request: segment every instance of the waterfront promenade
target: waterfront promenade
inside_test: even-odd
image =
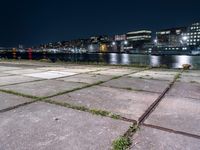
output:
[[[0,150],[95,150],[106,150],[113,149],[118,150],[127,148],[133,150],[200,150],[200,70],[192,70],[170,69],[142,68],[121,66],[86,65],[53,63],[34,61],[0,61]]]

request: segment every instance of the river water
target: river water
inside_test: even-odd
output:
[[[159,56],[155,55],[147,55],[133,54],[105,53],[87,53],[81,54],[57,53],[49,53],[45,54],[41,53],[33,53],[31,57],[31,59],[35,59],[37,60],[47,58],[59,60],[69,62],[94,62],[98,63],[99,62],[103,62],[109,64],[130,65],[146,65],[155,67],[160,66],[166,66],[169,68],[182,68],[183,63],[184,64],[191,64],[193,69],[200,69],[200,56],[179,55],[163,55]],[[19,57],[22,59],[29,59],[29,57],[28,53],[17,53],[17,58]],[[13,54],[11,53],[1,53],[0,55],[0,59],[1,57],[13,59]]]
[[[105,62],[109,64],[117,64],[126,65],[135,64],[146,65],[150,65],[154,67],[159,66],[166,66],[169,68],[182,68],[182,65],[185,64],[191,64],[193,69],[200,69],[200,56],[196,56],[180,55],[168,55],[164,56],[150,55],[144,55],[128,54],[124,54],[111,53],[107,54],[95,54],[99,56],[94,56],[101,61]]]

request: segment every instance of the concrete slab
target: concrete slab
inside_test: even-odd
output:
[[[164,80],[173,81],[173,80],[175,76],[174,74],[166,74],[158,72],[146,71],[142,71],[144,72],[140,72],[129,75],[129,77],[133,77],[147,79],[162,80]]]
[[[33,77],[39,78],[46,79],[53,79],[62,77],[71,76],[77,74],[77,73],[72,72],[68,72],[54,71],[49,71],[45,72],[38,73],[26,74],[23,75]]]
[[[44,97],[49,96],[62,92],[68,91],[85,86],[86,84],[83,83],[67,82],[52,80],[43,80],[45,81],[40,81],[28,83],[21,84],[15,85],[13,85],[1,87],[1,89],[8,90],[16,91],[17,92],[34,96],[36,96],[41,97],[46,96]]]
[[[112,78],[112,76],[99,75],[91,74],[78,74],[80,75],[75,75],[70,77],[60,78],[56,80],[65,81],[76,82],[80,82],[84,83],[91,84],[97,83],[101,81],[106,81]]]
[[[85,73],[93,71],[95,71],[100,70],[105,68],[99,67],[98,66],[96,67],[82,66],[67,66],[65,67],[46,67],[38,68],[39,70],[52,71],[57,71],[70,72],[81,73]]]
[[[124,69],[120,68],[118,69],[110,69],[94,72],[92,73],[94,74],[105,75],[116,76],[120,76],[135,72],[139,71],[138,70],[128,69]]]
[[[11,107],[21,104],[31,101],[33,99],[30,99],[19,96],[9,94],[0,92],[0,110],[3,110],[8,108]]]
[[[153,73],[167,75],[175,75],[182,70],[170,69],[162,69],[158,68],[160,69],[155,69],[147,70],[148,72]]]
[[[191,76],[183,75],[177,80],[181,82],[194,83],[199,83],[200,85],[200,76]]]
[[[15,75],[11,76],[6,76],[0,77],[0,86],[6,85],[19,83],[33,81],[38,80],[38,78],[28,77],[26,77],[18,75]]]
[[[178,131],[195,134],[200,136],[200,108],[200,101],[198,100],[171,96],[166,96],[157,107],[155,110],[149,117],[145,122],[145,123],[163,127],[171,129]]]
[[[178,96],[188,98],[200,99],[200,84],[198,83],[192,83],[180,82],[176,82],[167,94],[168,95]]]
[[[9,74],[0,72],[0,77],[7,76],[11,75]]]
[[[156,92],[161,93],[166,89],[170,82],[168,81],[153,80],[145,79],[133,78],[127,77],[123,77],[118,79],[112,80],[110,81],[102,84],[102,85],[107,86],[118,88],[123,88],[127,89],[140,90],[152,92]]]
[[[200,140],[190,137],[184,136],[179,134],[175,134],[173,133],[155,129],[146,127],[141,127],[139,131],[133,136],[132,144],[133,142],[133,144],[130,149],[133,150],[199,150],[200,148]]]
[[[110,118],[93,115],[88,113],[66,108],[49,104],[40,102],[29,105],[7,112],[0,114],[0,149],[5,150],[25,150],[29,149],[34,150],[67,150],[65,149],[74,150],[104,150],[111,149],[112,141],[124,134],[131,124],[127,122],[116,120]]]
[[[85,67],[87,68],[66,68],[62,70],[62,71],[66,72],[64,71],[69,72],[82,73],[86,73],[100,70],[102,69],[97,67],[95,68],[91,68]]]
[[[12,67],[4,66],[0,66],[0,72],[4,71],[13,70],[21,69],[23,68],[17,67]]]
[[[65,67],[59,66],[51,66],[53,67],[43,66],[45,67],[40,67],[36,68],[39,70],[48,71],[60,71],[65,69]]]
[[[193,76],[200,77],[200,70],[188,70],[190,71],[185,71],[181,74],[188,76]]]
[[[92,86],[94,87],[87,88],[77,91],[51,98],[52,100],[62,102],[66,102],[71,104],[85,106],[92,109],[106,110],[130,119],[137,120],[141,117],[141,116],[147,109],[157,98],[160,95],[156,93],[142,92],[141,92],[126,90],[113,88],[100,86]]]
[[[33,69],[21,69],[23,70],[19,69],[17,70],[5,71],[5,73],[12,74],[20,75],[27,74],[35,73],[42,72],[41,70]]]

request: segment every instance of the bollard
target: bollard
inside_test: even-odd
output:
[[[28,59],[31,60],[32,60],[32,49],[30,47],[28,50]]]
[[[47,51],[43,50],[43,59],[46,59],[46,52]]]
[[[16,59],[16,48],[14,48],[12,49],[13,59]]]

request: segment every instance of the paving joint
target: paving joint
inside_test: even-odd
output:
[[[110,81],[116,79],[120,78],[124,76],[126,76],[130,74],[141,72],[148,69],[149,71],[149,68],[141,70],[140,70],[139,70],[135,72],[135,71],[128,74],[123,75],[114,77],[106,81],[101,81],[97,83],[93,84],[90,84],[83,87],[74,89],[69,91],[58,93],[54,95],[45,97],[38,97],[21,93],[15,92],[13,91],[0,89],[0,92],[3,92],[9,94],[20,96],[28,98],[35,99],[33,100],[35,101],[22,104],[2,110],[2,112],[9,111],[20,107],[23,106],[30,104],[37,101],[40,101],[49,103],[61,106],[67,106],[69,108],[71,107],[72,109],[81,110],[81,111],[85,110],[90,113],[95,114],[100,113],[98,114],[105,117],[104,112],[106,115],[106,117],[110,117],[110,118],[122,120],[124,121],[136,123],[137,121],[123,117],[122,117],[119,115],[113,114],[113,113],[101,110],[90,109],[83,106],[79,106],[73,105],[66,103],[61,104],[57,102],[48,100],[46,99],[56,96],[68,93],[82,89],[83,89],[97,85]],[[35,81],[30,81],[33,82]],[[44,80],[46,80],[45,78]],[[28,81],[27,83],[29,83]]]
[[[33,101],[27,102],[14,106],[4,109],[0,110],[0,113],[2,113],[16,109],[23,106],[29,105],[38,101],[39,100],[35,100]]]
[[[198,135],[193,134],[185,132],[175,130],[167,128],[154,125],[143,123],[142,126],[148,127],[160,130],[172,133],[181,135],[190,137],[198,139],[200,139],[200,136]]]
[[[145,112],[139,119],[139,123],[140,125],[144,123],[144,122],[149,116],[156,108],[162,100],[163,98],[166,94],[171,88],[174,84],[178,78],[179,78],[183,71],[183,69],[181,72],[177,73],[174,77],[174,79],[168,86],[161,94],[152,104]]]
[[[117,89],[125,90],[138,92],[142,92],[153,93],[151,94],[156,93],[157,94],[161,94],[161,92],[155,92],[144,90],[137,89],[139,90],[130,88],[117,87],[104,85],[99,85],[99,86],[112,88]]]
[[[135,73],[138,73],[134,71],[135,72],[132,72],[128,74],[123,75],[114,77],[108,80],[104,81],[97,82],[93,84],[89,84],[85,86],[78,88],[74,88],[76,89],[66,91],[59,93],[49,96],[42,98],[45,99],[46,99],[61,95],[65,94],[79,90],[87,88],[94,86],[95,86],[108,82],[112,80],[118,79],[125,76]],[[139,70],[138,72],[145,71],[143,70]]]
[[[39,80],[29,81],[23,82],[10,84],[2,85],[0,85],[0,87],[11,86],[12,85],[16,85],[28,83],[36,82],[48,80],[49,79],[37,79]]]

